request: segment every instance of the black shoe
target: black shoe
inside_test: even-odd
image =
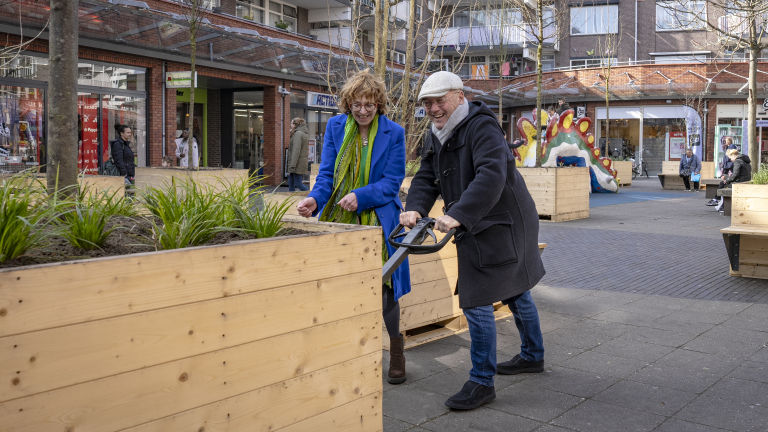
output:
[[[527,361],[521,358],[520,355],[517,355],[509,361],[500,363],[497,364],[497,373],[505,375],[514,375],[524,373],[540,373],[544,371],[544,361],[532,362]]]
[[[488,402],[493,401],[496,397],[495,388],[482,385],[470,380],[466,382],[461,390],[446,401],[445,405],[450,408],[458,410],[469,410],[477,408]]]
[[[713,199],[709,201],[704,205],[711,206],[717,206],[719,203],[719,201],[715,199]]]

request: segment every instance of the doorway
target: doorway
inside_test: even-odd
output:
[[[309,144],[310,149],[314,148],[314,163],[320,164],[325,133],[328,120],[336,114],[334,112],[314,110],[307,110],[307,123],[310,143]],[[312,155],[310,155],[310,161],[312,161]]]
[[[234,153],[234,167],[237,169],[255,169],[262,166],[264,162],[263,157],[263,108],[234,109],[234,140],[235,144]]]

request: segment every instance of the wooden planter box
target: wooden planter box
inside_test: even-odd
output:
[[[589,168],[583,167],[564,167],[562,168],[518,168],[535,203],[540,218],[558,222],[585,218],[589,218],[589,196],[591,190]]]
[[[632,182],[632,161],[612,161],[612,165],[613,169],[617,170],[618,174],[617,175],[620,181],[620,186],[630,186]]]
[[[294,223],[293,227],[317,233],[296,236],[0,270],[0,376],[5,384],[0,387],[0,429],[12,431],[234,431],[382,431],[381,302],[381,229],[339,224]]]
[[[729,275],[753,278],[768,279],[768,185],[734,184],[732,190],[731,226],[722,230],[724,234],[738,235],[740,239],[739,243],[738,270],[734,271],[731,266]],[[726,246],[728,246],[728,241],[726,237]]]
[[[213,184],[218,192],[221,188],[220,179],[227,184],[233,184],[241,181],[246,178],[249,174],[248,170],[242,169],[216,168],[203,168],[191,171],[176,167],[167,168],[155,167],[151,167],[141,168],[137,167],[135,176],[136,180],[136,187],[139,189],[145,189],[148,187],[161,187],[165,184],[169,184],[173,178],[184,181],[189,178],[199,184]]]
[[[679,175],[679,161],[662,161],[662,173],[658,175],[663,189],[674,190],[685,190],[683,179]],[[701,176],[701,180],[714,178],[715,173],[714,162],[702,162]],[[700,182],[700,188],[706,189],[706,185]]]

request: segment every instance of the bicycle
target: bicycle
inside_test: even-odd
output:
[[[638,175],[642,178],[643,172],[648,179],[649,176],[647,168],[647,164],[645,160],[641,160],[641,164],[639,166],[636,162],[635,159],[631,158],[628,160],[632,161],[632,179],[635,179]]]

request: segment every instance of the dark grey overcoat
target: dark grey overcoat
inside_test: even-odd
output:
[[[461,223],[456,239],[459,271],[457,287],[461,309],[488,305],[523,293],[531,289],[545,274],[538,248],[539,221],[535,205],[520,174],[515,167],[515,161],[494,113],[483,102],[471,102],[468,117],[461,122],[443,145],[429,131],[425,137],[421,166],[410,186],[405,211],[416,211],[426,217],[439,195],[450,209],[445,213]]]

